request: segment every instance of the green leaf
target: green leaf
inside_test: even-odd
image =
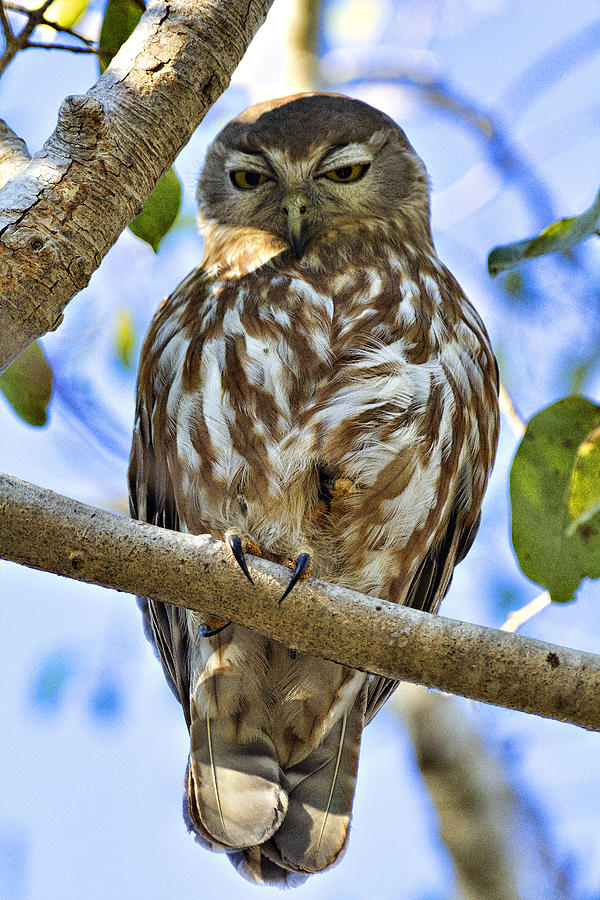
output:
[[[122,365],[129,370],[132,366],[136,340],[133,317],[129,310],[120,310],[117,315],[115,333],[115,349],[117,357]]]
[[[135,235],[148,243],[157,253],[160,242],[175,221],[181,205],[181,185],[174,169],[172,167],[157,184],[153,192],[146,201],[140,214],[131,223],[129,228]]]
[[[513,545],[520,565],[525,575],[548,590],[554,601],[565,602],[573,599],[575,591],[584,577],[600,578],[600,451],[598,431],[600,427],[600,408],[585,398],[570,396],[544,409],[530,420],[512,464],[510,482]]]
[[[0,376],[0,389],[19,417],[32,426],[40,427],[46,424],[47,418],[47,410],[52,392],[53,374],[40,345],[37,341],[32,345],[7,369]]]
[[[144,0],[108,0],[99,37],[99,50],[117,51],[133,32],[137,25],[145,8]],[[110,62],[111,55],[107,54],[106,59],[99,58],[101,73],[105,70]]]
[[[504,270],[511,268],[522,261],[554,252],[569,252],[580,242],[600,232],[600,193],[599,191],[591,207],[579,216],[561,219],[552,224],[536,237],[494,248],[488,256],[488,272],[493,276]]]

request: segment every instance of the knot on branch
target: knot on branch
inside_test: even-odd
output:
[[[69,562],[73,572],[81,572],[85,567],[88,560],[88,555],[86,551],[82,549],[73,549],[69,555]]]
[[[106,114],[103,105],[96,99],[89,95],[71,95],[66,98],[61,105],[58,115],[58,127],[45,149],[59,150],[57,146],[50,148],[49,144],[53,142],[65,144],[61,152],[76,161],[88,161],[97,155],[97,145],[107,132]]]

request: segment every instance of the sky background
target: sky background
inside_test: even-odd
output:
[[[487,323],[500,363],[503,381],[524,418],[575,389],[600,403],[598,245],[588,241],[569,261],[552,256],[529,264],[516,275],[491,280],[486,273],[486,255],[494,245],[528,237],[556,218],[583,212],[598,191],[600,148],[600,6],[596,0],[518,2],[514,0],[339,0],[323,4],[319,51],[331,86],[382,108],[402,124],[431,175],[433,230],[440,258],[451,268]],[[134,598],[0,562],[0,900],[106,900],[259,896],[222,857],[199,848],[187,834],[180,815],[188,742],[183,716],[144,637]],[[116,322],[124,310],[133,317],[138,347],[158,304],[202,257],[202,243],[193,226],[195,184],[207,144],[229,119],[255,101],[291,92],[281,38],[287,3],[278,0],[228,90],[211,110],[175,164],[185,188],[182,224],[166,237],[157,255],[127,231],[107,256],[87,287],[69,306],[62,327],[43,342],[57,380],[48,427],[36,431],[19,421],[0,394],[1,470],[107,509],[126,511],[126,471],[133,414],[135,371],[119,364],[115,349]],[[303,900],[449,900],[453,895],[453,866],[438,833],[435,811],[420,777],[405,726],[386,708],[364,733],[350,847],[340,865],[296,891]],[[600,897],[600,749],[598,736],[570,726],[458,700],[520,799],[568,882],[567,896],[589,900]],[[466,561],[458,569],[441,614],[496,627],[540,591],[520,573],[509,542],[508,471],[517,441],[504,420],[498,459],[486,499],[481,533]],[[66,94],[84,92],[97,78],[93,58],[30,50],[15,59],[0,82],[0,114],[35,153],[53,129],[60,103]],[[548,609],[524,625],[523,634],[600,653],[600,584],[585,582],[574,604]],[[406,69],[438,78],[447,92],[494,123],[493,141],[407,85],[397,76]],[[523,897],[548,897],[543,862],[539,861],[537,889],[524,889]],[[100,13],[91,13],[80,30],[94,34]],[[374,81],[375,69],[386,69],[387,80]]]

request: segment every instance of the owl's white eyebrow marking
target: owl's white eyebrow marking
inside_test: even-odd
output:
[[[326,171],[346,165],[366,164],[371,163],[374,157],[373,151],[368,145],[361,143],[353,143],[345,145],[332,147],[322,156],[316,168],[316,172],[321,172]]]
[[[261,153],[253,154],[237,150],[230,153],[227,165],[228,171],[246,170],[257,171],[272,176],[274,175],[273,170]]]

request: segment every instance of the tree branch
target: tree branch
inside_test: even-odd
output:
[[[154,187],[223,90],[270,7],[270,0],[156,0],[150,3],[133,35],[122,47],[103,76],[84,96],[68,97],[61,106],[56,130],[23,173],[9,180],[0,193],[0,372],[37,338],[58,325],[67,302],[87,284],[91,275],[124,228],[138,213]]]
[[[24,141],[16,135],[2,119],[0,119],[0,187],[16,174],[24,170],[30,161],[31,157]]]
[[[384,676],[416,682],[478,700],[600,730],[600,657],[403,607],[312,578],[297,584],[292,597],[280,605],[277,601],[290,578],[288,569],[255,557],[248,558],[255,586],[248,584],[226,552],[224,544],[208,535],[197,536],[173,532],[102,511],[6,475],[0,475],[0,557],[28,566],[230,619],[292,647]]]
[[[71,28],[46,19],[44,17],[43,24],[44,26],[52,29],[58,33],[69,35],[76,39],[81,41],[89,47],[94,48],[95,41],[86,37],[75,30]],[[31,10],[13,3],[8,2],[0,3],[0,7],[4,6],[5,9],[30,17]],[[36,46],[30,42],[28,46]]]
[[[24,49],[39,49],[56,51],[69,52],[76,54],[92,54],[102,58],[106,55],[106,51],[97,49],[93,47],[89,46],[80,47],[72,45],[56,43],[46,43],[29,41]]]

